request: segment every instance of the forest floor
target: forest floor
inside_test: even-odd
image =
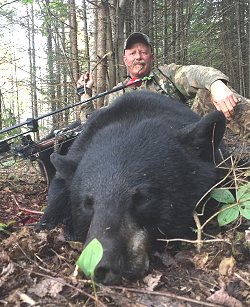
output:
[[[84,247],[81,243],[65,241],[62,226],[50,232],[45,231],[35,232],[34,227],[46,205],[47,187],[45,180],[40,176],[34,162],[24,161],[16,161],[9,159],[4,162],[0,159],[0,297],[0,306],[132,306],[136,307],[151,306],[169,306],[173,307],[200,306],[211,306],[250,307],[250,229],[232,228],[217,236],[217,241],[204,243],[199,253],[194,244],[182,244],[180,248],[169,244],[162,254],[157,253],[153,255],[151,268],[149,274],[142,280],[135,282],[123,281],[119,286],[105,286],[96,284],[96,293],[94,293],[92,285],[81,273],[75,274],[75,263]]]

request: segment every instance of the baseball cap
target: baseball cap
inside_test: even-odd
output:
[[[124,46],[124,52],[127,49],[129,49],[130,45],[134,42],[138,40],[139,41],[143,41],[145,44],[150,46],[151,48],[151,52],[152,50],[152,45],[150,41],[150,39],[146,34],[139,32],[135,32],[131,34],[130,34],[126,40]]]

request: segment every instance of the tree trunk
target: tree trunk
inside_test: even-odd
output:
[[[126,69],[123,62],[124,42],[124,26],[126,13],[130,6],[126,6],[126,2],[124,1],[118,1],[117,10],[117,14],[116,12],[117,18],[117,26],[116,35],[115,50],[116,64],[117,62],[116,78],[117,82],[119,82],[123,80],[125,75],[126,75]]]
[[[1,90],[1,87],[0,90],[0,129],[3,129],[3,114],[2,116],[3,112],[2,114],[3,104],[3,98]]]
[[[108,65],[109,71],[109,76],[110,78],[108,87],[111,88],[116,85],[118,81],[117,78],[117,72],[120,68],[118,66],[118,60],[116,56],[117,46],[116,44],[117,40],[117,28],[118,22],[116,13],[117,9],[117,0],[110,0],[108,9],[109,11],[109,15],[107,27],[107,51],[111,53],[109,57],[109,61]]]
[[[107,18],[107,50],[108,70],[108,88],[113,88],[116,84],[116,72],[115,53],[112,51],[114,50],[113,43],[112,27],[110,15],[110,7],[107,5],[105,5],[106,14]]]
[[[239,74],[238,72],[239,80],[238,78],[239,87],[239,91],[241,95],[244,95],[244,74],[243,67],[242,50],[241,46],[242,44],[241,40],[240,21],[240,17],[239,4],[238,0],[234,1],[234,2],[236,18],[236,22],[237,38],[238,59],[238,68]]]
[[[66,65],[62,65],[61,69],[62,71],[62,76],[63,88],[62,90],[63,94],[63,98],[64,106],[70,104],[69,99],[69,91],[67,79],[68,79],[68,70]],[[62,48],[64,50],[66,50],[66,43],[65,30],[65,26],[63,22],[61,27],[62,31],[62,40],[61,38]],[[66,111],[65,112],[65,118],[64,118],[66,126],[69,122],[69,110],[68,110]],[[63,57],[62,58],[63,60]]]
[[[177,31],[176,26],[177,28],[176,17],[176,0],[172,0],[172,5],[171,9],[172,13],[171,19],[172,27],[171,25],[172,33],[172,61],[175,62],[176,62],[176,54],[177,46],[176,48],[177,42]]]
[[[88,30],[87,15],[86,0],[83,0],[82,8],[83,24],[84,43],[85,49],[84,47],[85,53],[85,57],[87,64],[87,69],[89,72],[91,68],[90,63],[90,56],[89,39]]]
[[[97,62],[98,60],[97,69],[97,93],[104,92],[106,89],[106,76],[107,70],[106,41],[106,36],[107,22],[106,17],[105,0],[98,0],[98,13],[97,34]],[[99,98],[97,102],[97,109],[102,107],[104,104],[104,96],[103,98]]]
[[[35,41],[35,33],[34,16],[33,3],[31,6],[31,16],[30,14],[31,20],[31,33],[30,31],[31,37],[31,55],[32,59],[31,60],[32,64],[31,71],[31,88],[33,100],[32,115],[34,117],[38,117],[38,106],[37,89],[37,85],[36,81],[37,77],[36,68],[36,60]],[[40,139],[39,134],[39,130],[38,130],[35,135],[36,135],[36,139],[38,140]]]
[[[77,31],[76,11],[75,0],[69,0],[69,12],[70,36],[71,59],[72,74],[74,86],[76,90],[76,86],[77,80],[78,80],[80,75],[79,71],[78,52]],[[76,107],[75,109],[76,113],[76,118],[80,120],[80,107]],[[75,95],[75,100],[79,100],[78,95]]]
[[[246,53],[248,56],[248,97],[250,97],[250,3],[248,3],[248,30],[248,52]]]
[[[52,27],[51,20],[49,17],[48,20],[46,24],[47,36],[47,51],[48,81],[48,86],[49,100],[51,103],[51,107],[52,111],[56,110],[56,99],[55,89],[54,84],[55,86],[54,73],[54,58],[53,53],[52,32]],[[58,124],[57,117],[56,115],[53,115],[53,126],[54,128],[58,128]],[[45,1],[47,9],[46,11],[48,15],[50,11],[49,5],[51,0],[45,0]]]

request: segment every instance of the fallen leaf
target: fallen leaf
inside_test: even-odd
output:
[[[14,266],[12,262],[11,262],[5,267],[3,267],[1,272],[0,273],[0,288],[6,281],[7,279],[8,281],[8,276],[10,276],[14,271]]]
[[[146,285],[146,289],[149,291],[153,291],[159,284],[160,280],[162,276],[162,274],[152,275],[154,274],[150,274],[146,276],[143,280]]]
[[[63,284],[58,280],[58,281],[53,279],[47,278],[48,279],[44,279],[40,282],[34,287],[33,287],[28,291],[31,293],[33,293],[42,298],[43,297],[47,296],[45,295],[49,295],[52,297],[57,297],[58,293],[60,293],[61,292],[63,288]]]
[[[223,289],[217,290],[214,294],[207,298],[207,299],[209,302],[224,306],[231,307],[243,307],[242,303],[238,300],[233,297],[228,295],[228,293]]]
[[[195,267],[199,269],[203,269],[205,266],[208,260],[208,253],[204,252],[205,253],[195,255],[193,258],[193,261],[195,265]]]
[[[22,301],[30,306],[36,305],[36,302],[34,300],[24,293],[19,293],[18,291],[18,294],[20,298]]]
[[[245,230],[245,238],[247,243],[250,244],[250,228],[247,230]]]
[[[235,264],[236,261],[235,260],[233,257],[227,257],[223,258],[219,265],[219,273],[224,276],[228,276],[233,274],[233,271]]]

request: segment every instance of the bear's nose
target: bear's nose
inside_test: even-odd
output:
[[[115,284],[119,282],[121,278],[122,274],[122,270],[121,265],[113,263],[104,259],[103,258],[97,266],[94,272],[94,279],[96,282],[108,285]]]

